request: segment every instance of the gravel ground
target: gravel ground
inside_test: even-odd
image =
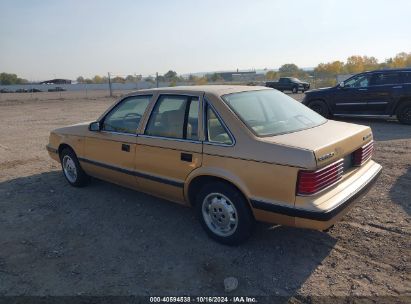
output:
[[[94,179],[89,187],[79,189],[68,186],[58,164],[49,159],[45,148],[50,130],[65,125],[97,118],[114,100],[88,92],[88,99],[25,99],[17,94],[15,100],[0,99],[0,295],[228,295],[280,295],[293,302],[310,302],[309,296],[336,297],[348,296],[381,297],[396,296],[398,301],[406,302],[411,295],[410,264],[411,222],[411,126],[401,125],[394,121],[362,120],[348,121],[371,126],[376,140],[375,160],[383,165],[383,172],[375,187],[328,233],[259,224],[252,238],[244,245],[234,248],[224,246],[207,239],[191,209]],[[223,280],[228,277],[238,278],[238,288],[229,294],[224,291]],[[302,95],[291,95],[301,100]]]

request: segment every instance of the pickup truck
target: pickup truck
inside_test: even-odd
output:
[[[372,117],[391,118],[396,117],[402,123],[407,124],[411,124],[411,68],[406,68],[402,69],[396,69],[378,70],[366,72],[355,75],[348,79],[333,87],[307,91],[304,100],[301,102],[324,117],[340,116],[363,117]]]
[[[265,86],[268,87],[276,89],[282,92],[285,91],[290,91],[293,93],[298,93],[299,91],[304,92],[310,89],[310,84],[306,82],[303,82],[298,79],[294,77],[282,77],[277,81],[272,81],[266,82]]]

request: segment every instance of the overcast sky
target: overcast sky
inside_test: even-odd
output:
[[[136,73],[146,75],[173,69],[180,74],[215,70],[276,68],[285,63],[294,63],[301,67],[313,67],[319,63],[334,60],[344,60],[352,54],[375,56],[381,61],[402,51],[411,52],[411,0],[296,0],[292,1],[262,0],[234,0],[230,1],[206,0],[141,1],[133,0],[104,1],[100,0],[0,0],[0,72],[15,73],[28,80],[37,80],[57,77],[74,79],[80,75],[88,77],[98,74],[106,75],[108,71],[119,75]]]

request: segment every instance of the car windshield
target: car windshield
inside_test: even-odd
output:
[[[289,79],[293,81],[296,82],[302,82],[298,79],[293,77]]]
[[[293,132],[318,126],[326,122],[326,119],[294,99],[276,90],[257,90],[238,93],[226,94],[222,98],[228,105],[248,127],[258,136],[270,136]]]

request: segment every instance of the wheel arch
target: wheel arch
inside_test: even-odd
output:
[[[399,99],[396,104],[391,115],[396,115],[399,107],[403,104],[409,102],[411,103],[411,97],[403,97]]]
[[[200,170],[192,172],[187,179],[184,189],[184,194],[187,201],[189,205],[194,206],[195,202],[195,195],[201,188],[201,187],[207,183],[214,182],[222,182],[230,185],[237,189],[241,194],[247,202],[250,208],[252,207],[249,198],[249,191],[245,184],[241,180],[237,178],[232,174],[224,170],[217,168],[214,168],[206,170]]]
[[[319,97],[320,98],[315,98],[309,99],[306,103],[306,104],[309,108],[310,103],[317,101],[323,102],[326,106],[328,109],[330,114],[333,114],[332,110],[330,106],[326,100],[326,99]]]
[[[60,158],[61,156],[61,154],[63,150],[67,148],[73,151],[73,154],[74,152],[77,157],[77,155],[74,149],[73,148],[73,147],[66,143],[60,143],[59,147],[58,148],[58,154]]]

